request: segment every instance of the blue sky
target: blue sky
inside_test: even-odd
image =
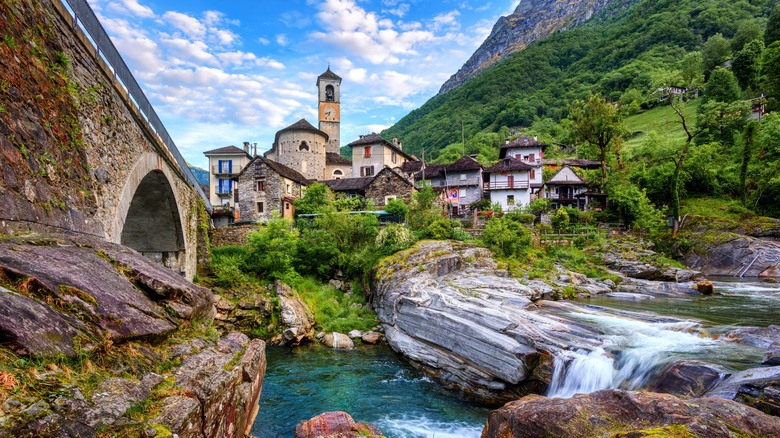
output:
[[[245,140],[257,144],[260,152],[270,148],[276,131],[304,118],[317,126],[316,77],[329,67],[342,78],[342,145],[355,140],[360,135],[383,130],[436,94],[443,83],[456,72],[484,40],[499,16],[511,14],[519,0],[319,0],[225,0],[220,2],[196,0],[88,0],[184,156],[192,164],[205,168],[207,162],[202,152],[232,144],[240,147]]]

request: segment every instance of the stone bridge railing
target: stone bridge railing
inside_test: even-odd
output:
[[[157,138],[159,148],[158,152],[180,171],[182,175],[203,200],[208,211],[212,210],[208,195],[204,193],[192,172],[161,121],[108,35],[89,5],[86,0],[67,0],[67,6],[59,0],[54,0],[55,6],[63,6],[57,10],[65,18],[72,22],[73,27],[79,27],[88,37],[89,41],[95,49],[95,55],[99,64],[105,63],[109,74],[113,76],[117,90],[133,108],[137,110],[139,117]]]

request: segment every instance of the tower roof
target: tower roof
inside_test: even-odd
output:
[[[316,133],[324,136],[327,142],[329,138],[328,134],[320,130],[312,125],[304,119],[300,119],[300,120],[293,124],[287,127],[282,129],[276,133],[275,143],[277,143],[279,135],[282,133],[290,131],[306,131]]]
[[[340,83],[342,79],[342,78],[337,75],[331,71],[329,65],[327,69],[327,70],[318,77],[316,86],[319,86],[319,83],[321,79],[332,80],[334,80]]]

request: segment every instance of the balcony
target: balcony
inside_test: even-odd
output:
[[[525,189],[529,189],[529,181],[517,181],[511,182],[504,181],[500,182],[488,182],[484,183],[483,190],[502,190]]]
[[[231,189],[219,189],[219,187],[216,191],[216,195],[220,197],[228,197],[232,196],[233,192],[233,190]]]
[[[236,175],[240,173],[240,169],[238,166],[232,167],[226,166],[212,165],[211,168],[211,173],[214,175]]]
[[[212,217],[234,217],[234,209],[229,205],[214,205],[212,212]]]

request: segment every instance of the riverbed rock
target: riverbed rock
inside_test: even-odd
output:
[[[372,424],[364,423],[356,423],[349,413],[338,411],[324,413],[311,419],[299,422],[296,426],[295,433],[295,438],[359,438],[363,437],[374,438],[380,438],[385,436],[378,427]]]
[[[762,365],[771,366],[775,366],[780,365],[780,342],[774,342],[769,348],[765,354],[762,361]]]
[[[181,409],[185,408],[181,415],[194,418],[192,403],[184,404],[179,400],[173,398],[171,407],[164,407],[158,421],[171,427],[173,432],[181,437],[210,436],[240,436],[247,434],[257,414],[259,398],[266,368],[265,343],[258,339],[251,340],[245,335],[233,332],[219,340],[215,346],[207,348],[186,360],[173,372],[177,387],[189,392],[199,402],[201,425],[199,430],[191,430],[187,424],[170,420],[176,418]],[[173,430],[173,426],[184,429]]]
[[[347,334],[348,336],[349,337],[353,339],[357,338],[361,338],[363,336],[363,332],[362,332],[359,330],[352,330]]]
[[[780,417],[780,381],[779,383],[761,384],[746,384],[740,387],[734,400],[757,409],[768,414]]]
[[[714,287],[712,282],[708,280],[704,280],[696,283],[695,288],[699,292],[704,295],[712,295],[714,292]]]
[[[377,332],[371,331],[364,333],[361,337],[362,341],[369,344],[375,344],[380,341],[381,335],[381,334]]]
[[[672,266],[667,266],[663,267],[658,265],[644,260],[652,258],[656,253],[648,249],[636,248],[628,254],[624,251],[620,252],[615,248],[605,250],[602,256],[604,263],[611,269],[631,278],[641,279],[653,281],[680,282],[689,282],[699,277],[701,273],[694,270],[677,268]]]
[[[725,338],[731,341],[750,345],[766,349],[770,348],[770,346],[776,343],[780,343],[780,325],[771,325],[767,327],[748,327],[736,329],[729,332],[725,335]]]
[[[510,401],[528,393],[541,391],[550,383],[553,357],[571,344],[584,348],[598,344],[596,333],[591,329],[555,317],[539,314],[537,306],[529,299],[535,292],[515,279],[496,275],[496,264],[488,250],[456,242],[429,241],[419,243],[384,260],[376,272],[376,284],[372,302],[383,325],[386,338],[392,348],[406,357],[416,367],[447,388],[459,391],[465,397],[483,403],[495,405]]]
[[[354,342],[350,339],[350,337],[344,334],[336,332],[326,333],[321,339],[321,342],[326,346],[330,348],[337,349],[344,349],[349,350],[355,348]]]
[[[651,391],[672,394],[681,397],[699,397],[723,379],[729,375],[728,371],[718,366],[698,361],[688,360],[671,363],[659,372],[654,382],[649,388]]]
[[[722,381],[705,393],[705,397],[718,397],[730,400],[734,400],[741,387],[745,385],[764,386],[780,384],[780,366],[774,366],[772,367],[754,368],[733,373],[732,375]]]
[[[780,265],[780,242],[738,234],[732,232],[708,230],[699,232],[685,233],[685,237],[694,243],[693,250],[685,256],[684,263],[688,266],[700,270],[707,275],[739,275],[747,277],[777,277],[780,273],[778,269]]]
[[[482,438],[566,436],[571,437],[619,436],[626,437],[659,436],[692,436],[714,438],[730,438],[734,436],[780,436],[780,419],[735,402],[714,398],[681,399],[672,395],[618,390],[603,390],[588,394],[579,394],[569,399],[548,398],[536,395],[531,395],[510,403],[490,413]]]
[[[313,327],[314,323],[314,318],[312,312],[299,296],[289,286],[282,282],[277,280],[275,284],[275,291],[280,303],[283,328],[282,335],[282,345],[295,345],[312,340],[314,333]]]

